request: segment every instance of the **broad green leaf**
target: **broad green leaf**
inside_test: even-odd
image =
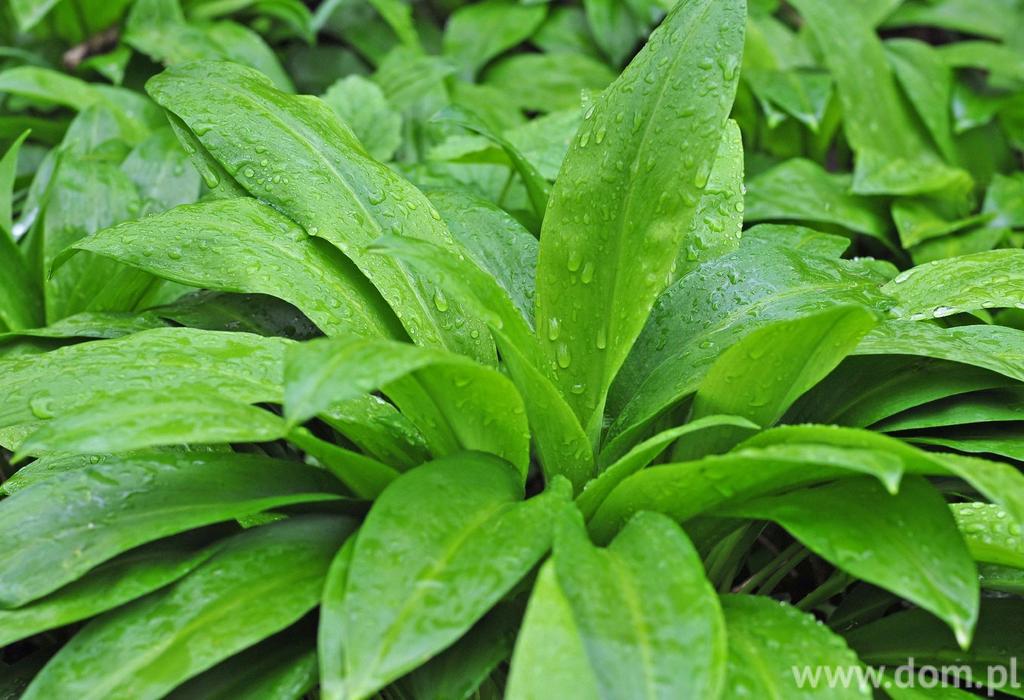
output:
[[[446,700],[457,697],[466,698],[477,692],[490,674],[511,655],[522,612],[517,606],[499,604],[457,642],[397,682],[399,686],[417,700]]]
[[[583,116],[579,109],[569,109],[539,116],[504,133],[506,137],[536,168],[543,177],[549,180],[555,180],[570,146],[574,136],[583,120]]]
[[[845,236],[825,233],[803,226],[788,224],[759,224],[744,231],[740,246],[751,246],[774,245],[804,251],[815,256],[835,259],[841,257],[850,246],[851,241]]]
[[[931,149],[915,126],[912,115],[901,99],[881,42],[870,25],[854,5],[823,0],[794,0],[793,4],[800,13],[819,45],[828,47],[824,59],[835,80],[844,115],[843,126],[847,138],[857,155],[852,190],[860,194],[915,194],[949,188],[967,189],[971,180],[966,173],[945,165]]]
[[[1010,464],[952,454],[924,451],[897,439],[871,431],[819,425],[779,426],[755,435],[742,444],[740,448],[779,446],[789,444],[804,445],[815,443],[835,449],[848,449],[872,451],[887,454],[889,458],[897,461],[907,473],[929,476],[953,476],[962,479],[973,488],[990,500],[1001,505],[1019,521],[1024,523],[1024,476]]]
[[[1024,81],[1024,55],[1014,48],[1001,43],[986,41],[957,41],[937,47],[942,59],[950,66],[956,68],[978,68],[988,71],[991,77],[998,79],[1007,79],[1017,82]]]
[[[443,41],[444,54],[463,67],[465,75],[470,78],[492,59],[529,38],[544,20],[547,14],[547,5],[539,3],[529,4],[515,2],[511,0],[487,0],[483,2],[465,4],[452,13],[445,26]]]
[[[528,324],[532,324],[535,292],[535,274],[538,249],[537,240],[523,226],[504,210],[467,190],[450,188],[429,190],[427,194],[431,202],[440,212],[452,234],[472,260],[499,283]],[[435,264],[439,264],[446,251],[436,248]],[[407,243],[410,239],[397,239],[393,237],[388,239],[392,243]]]
[[[52,324],[37,328],[28,328],[0,334],[0,341],[23,338],[74,339],[83,338],[102,339],[119,337],[146,330],[165,327],[167,324],[157,314],[150,312],[131,313],[127,312],[83,312],[60,320]]]
[[[797,318],[841,304],[856,304],[882,309],[892,304],[876,291],[885,279],[863,262],[821,257],[779,246],[764,243],[747,246],[707,263],[674,284],[659,299],[616,380],[609,397],[610,414],[616,417],[609,431],[603,451],[616,457],[624,453],[652,420],[696,390],[706,373],[723,351],[752,331],[773,322]]]
[[[64,249],[96,231],[137,216],[141,209],[141,202],[133,182],[115,165],[66,154],[61,158],[52,182],[49,196],[41,214],[42,220],[39,230],[47,322],[52,322],[83,311],[124,311],[133,309],[154,282],[149,274],[91,254],[82,255],[55,271],[51,268]]]
[[[554,187],[543,225],[537,275],[537,328],[547,358],[562,389],[591,439],[598,438],[607,390],[640,331],[656,296],[661,292],[708,180],[735,91],[743,34],[743,1],[704,1],[679,4],[614,84],[589,108]],[[659,156],[667,151],[685,152],[685,158],[665,159]]]
[[[28,262],[12,236],[11,199],[20,147],[29,133],[24,131],[14,142],[0,161],[0,331],[25,329],[40,325],[43,320],[42,300],[37,280],[32,276]]]
[[[99,400],[47,421],[18,445],[15,460],[28,456],[41,456],[51,454],[100,454],[110,452],[122,452],[154,446],[182,444],[218,444],[273,441],[284,437],[286,431],[284,421],[275,414],[212,391],[198,389],[186,395],[143,393],[136,390],[113,392]]]
[[[282,399],[283,359],[287,341],[241,333],[201,331],[181,328],[167,328],[141,332],[121,338],[78,344],[33,357],[23,357],[0,361],[0,443],[8,445],[38,428],[39,421],[56,417],[102,398],[106,394],[122,391],[129,387],[142,391],[173,391],[186,393],[195,388],[218,391],[245,403],[278,402]]]
[[[522,399],[510,381],[496,370],[455,354],[393,341],[356,339],[316,340],[297,346],[286,356],[285,413],[291,426],[305,421],[342,400],[353,398],[381,388],[422,431],[436,457],[464,450],[479,450],[502,456],[516,466],[525,478],[529,460],[529,434]]]
[[[744,171],[743,145],[740,131],[736,121],[729,120],[722,134],[722,140],[715,158],[707,184],[702,193],[700,201],[689,226],[685,242],[677,257],[674,278],[683,276],[703,263],[736,249],[740,243],[743,219],[744,199],[743,179]]]
[[[885,420],[873,427],[884,432],[962,425],[968,423],[981,423],[997,421],[1024,421],[1024,388],[1019,385],[1003,389],[975,392],[929,403],[901,413]]]
[[[152,453],[113,459],[66,473],[59,479],[39,481],[1,502],[0,521],[11,545],[0,557],[0,607],[13,607],[35,600],[77,579],[97,565],[133,547],[183,531],[288,504],[336,500],[331,478],[322,471],[296,463],[240,454]]]
[[[581,54],[571,53],[557,55],[549,54],[523,53],[502,59],[487,70],[484,76],[484,84],[505,92],[522,110],[546,112],[580,108],[580,94],[582,90],[602,90],[615,79],[615,74],[603,63]]]
[[[825,112],[832,94],[832,81],[829,75],[818,70],[806,69],[755,69],[743,71],[743,77],[760,100],[769,102],[804,124],[813,132],[818,132],[823,120]]]
[[[901,243],[904,248],[911,248],[926,241],[962,231],[986,223],[993,218],[991,214],[984,213],[960,217],[956,211],[944,211],[952,208],[941,206],[946,202],[922,198],[903,198],[895,201],[892,206],[892,215],[898,231]]]
[[[952,73],[939,54],[930,44],[914,39],[889,39],[884,44],[887,57],[893,68],[897,79],[914,106],[940,152],[947,161],[956,161],[956,148],[953,142],[949,104],[952,97]]]
[[[453,292],[465,298],[475,309],[477,315],[489,324],[508,373],[522,397],[532,435],[545,476],[549,479],[556,474],[566,477],[578,492],[593,474],[593,453],[589,441],[572,410],[547,374],[538,367],[537,341],[527,320],[518,313],[513,301],[495,278],[471,262],[445,254],[443,250],[424,242],[406,238],[388,237],[379,245],[380,249],[393,254],[413,265],[433,266],[447,273],[445,282]],[[483,228],[495,236],[494,229]]]
[[[904,439],[915,444],[943,447],[966,453],[1001,456],[1011,460],[1024,461],[1024,436],[1016,429],[1008,430],[1005,426],[998,425],[990,427],[970,427],[942,431],[941,437],[911,435]]]
[[[954,636],[942,622],[923,609],[901,611],[846,633],[847,641],[863,661],[870,664],[883,664],[894,667],[907,663],[908,658],[913,658],[916,664],[955,664],[957,669],[962,665],[969,666],[978,680],[991,679],[996,690],[1005,690],[1014,695],[1019,695],[1021,689],[1009,685],[1009,672],[1012,664],[1019,669],[1024,659],[1020,651],[1024,646],[1024,635],[1018,621],[1024,612],[1020,599],[1015,598],[1002,599],[984,599],[972,646],[967,650],[960,649]]]
[[[759,430],[759,426],[742,417],[722,415],[699,418],[681,426],[664,431],[637,445],[626,454],[611,464],[603,467],[597,477],[588,483],[576,502],[585,518],[591,517],[599,506],[613,489],[626,478],[644,468],[673,443],[679,442],[673,452],[673,461],[681,461],[685,458],[680,455],[685,452],[691,455],[690,459],[696,459],[706,455],[728,450],[748,435]],[[705,447],[710,449],[702,454]]]
[[[196,542],[188,541],[186,535],[181,538],[165,540],[141,547],[98,567],[82,578],[41,599],[20,608],[0,611],[0,645],[6,645],[38,633],[92,617],[163,587],[185,575],[208,558],[213,552],[211,548],[199,549]]]
[[[30,133],[27,129],[17,137],[0,159],[0,237],[8,238],[12,236],[13,227],[12,210],[13,191],[18,171],[18,161],[21,147]]]
[[[696,418],[717,414],[742,416],[761,426],[770,426],[781,417],[797,398],[816,384],[835,368],[843,358],[854,350],[860,340],[876,323],[876,316],[862,306],[836,306],[824,311],[791,320],[779,321],[755,330],[724,351],[714,363],[700,384],[693,402],[691,415]]]
[[[1024,228],[1024,174],[1019,173],[1008,176],[996,174],[986,192],[982,210],[987,213],[995,213],[995,218],[989,223],[996,227],[1003,227]]]
[[[295,305],[327,335],[342,333],[400,338],[405,335],[399,323],[377,292],[348,260],[324,241],[308,234],[279,212],[252,198],[243,197],[182,206],[157,215],[120,224],[75,242],[74,248],[105,256],[170,280],[196,287],[225,291],[270,294]]]
[[[37,24],[58,4],[60,0],[10,0],[9,6],[18,24],[19,32],[27,32]]]
[[[882,291],[898,300],[898,307],[892,312],[914,321],[997,307],[1024,307],[1024,251],[1008,249],[970,255],[934,262],[906,270],[886,285]]]
[[[511,164],[522,180],[535,213],[539,218],[543,218],[550,194],[550,186],[529,161],[525,159],[515,146],[503,136],[490,129],[477,115],[458,107],[447,107],[434,118],[449,121],[480,135],[492,142],[504,151]]]
[[[182,685],[166,696],[170,700],[189,700],[202,697],[206,700],[235,700],[239,698],[273,698],[277,700],[299,700],[312,690],[318,679],[316,651],[311,626],[301,622],[231,657]]]
[[[799,699],[843,700],[872,697],[869,689],[852,682],[849,686],[801,683],[796,674],[805,669],[810,673],[825,670],[845,671],[859,666],[860,662],[842,639],[822,625],[812,616],[786,603],[762,596],[742,595],[725,595],[721,599],[728,640],[728,660],[723,697],[745,697]]]
[[[619,2],[615,0],[584,0],[583,4],[589,26],[596,42],[615,67],[621,66],[630,55],[644,30],[637,18],[633,15],[627,2]]]
[[[295,91],[287,72],[283,70],[274,53],[258,34],[241,25],[229,21],[214,23],[186,22],[178,0],[136,0],[126,23],[124,41],[137,50],[166,65],[171,65],[196,60],[221,61],[233,61],[251,66],[266,75],[282,90]]]
[[[594,548],[579,525],[563,528],[556,539],[552,560],[542,568],[519,635],[509,679],[509,699],[553,697],[651,698],[716,697],[721,686],[725,660],[725,631],[718,603],[695,549],[678,525],[655,513],[642,513],[633,518],[606,550]]]
[[[166,591],[155,593],[86,626],[46,665],[27,690],[25,698],[75,697],[80,698],[161,698],[180,683],[298,620],[317,604],[332,556],[356,525],[350,519],[307,515],[251,529],[226,541],[211,558]]]
[[[1021,523],[1013,521],[1005,510],[997,505],[976,502],[954,504],[950,506],[957,524],[971,554],[975,561],[1024,569],[1024,548],[1021,537]]]
[[[164,211],[178,205],[195,202],[199,198],[201,181],[198,172],[189,162],[188,155],[179,144],[171,128],[163,128],[155,132],[132,150],[122,163],[121,168],[137,187],[142,198],[142,215]]]
[[[1013,10],[1015,0],[993,0],[980,4],[970,0],[943,0],[936,2],[904,2],[886,19],[882,27],[889,28],[916,27],[935,27],[1000,39],[1006,38],[1008,32],[1013,30],[1012,23],[1008,24],[1007,18]]]
[[[352,130],[371,157],[380,161],[390,161],[402,142],[402,115],[392,108],[376,83],[357,75],[349,75],[333,83],[324,94],[322,99],[331,107]]]
[[[366,253],[364,248],[384,233],[416,236],[453,250],[452,237],[424,195],[383,165],[368,156],[353,134],[327,105],[314,98],[289,96],[275,89],[260,75],[244,67],[223,63],[191,64],[172,67],[147,83],[154,100],[182,119],[215,159],[253,195],[279,209],[311,234],[324,237],[350,258],[395,310],[412,338],[420,344],[446,347],[489,362],[493,351],[483,325],[466,318],[456,299],[440,305],[435,302],[436,281],[411,276],[397,261]]]
[[[288,432],[288,439],[316,459],[319,464],[337,477],[358,497],[373,500],[392,481],[399,475],[398,471],[370,457],[319,439],[304,428],[295,428]]]
[[[830,173],[812,161],[794,157],[747,181],[744,218],[748,222],[779,220],[803,221],[833,224],[889,242],[889,225],[884,206],[872,199],[849,192],[850,178],[846,175]]]
[[[422,465],[397,479],[376,500],[350,549],[343,550],[326,583],[320,621],[321,682],[325,698],[364,698],[441,651],[460,637],[536,564],[549,547],[552,525],[567,506],[568,487],[564,482],[525,503],[519,475],[507,464],[491,456],[466,453]]]
[[[595,540],[608,541],[637,511],[648,510],[664,513],[680,523],[733,502],[738,502],[800,486],[867,474],[875,477],[893,492],[897,489],[905,465],[899,457],[880,450],[809,444],[788,444],[763,448],[741,449],[722,455],[712,455],[693,461],[649,467],[629,476],[616,486],[597,510],[589,525]]]
[[[719,512],[729,516],[774,520],[811,550],[850,574],[886,589],[932,612],[950,625],[962,647],[968,647],[978,614],[978,585],[976,569],[944,500],[932,486],[919,477],[903,478],[898,494],[889,494],[874,479],[852,479],[753,500],[727,507]]]
[[[56,70],[34,66],[19,66],[0,72],[0,93],[9,93],[36,102],[60,105],[78,111],[84,110],[90,106],[101,103],[112,111],[123,130],[141,139],[152,129],[162,125],[157,108],[142,95],[136,92],[111,86],[87,82]]]
[[[980,325],[945,328],[930,323],[891,321],[877,326],[862,341],[857,350],[857,355],[875,355],[896,354],[935,358],[984,368],[1020,381],[1024,381],[1024,331],[1002,326]],[[926,293],[923,287],[917,287],[921,297]],[[912,268],[924,273],[927,268]],[[938,285],[946,279],[939,277]]]

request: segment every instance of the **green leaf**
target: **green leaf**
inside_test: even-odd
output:
[[[446,24],[442,43],[444,54],[463,67],[466,77],[472,78],[481,68],[498,55],[530,38],[547,16],[547,6],[543,4],[526,4],[505,0],[486,0],[464,5],[451,14]]]
[[[378,247],[414,265],[433,266],[447,273],[446,281],[453,293],[463,297],[490,326],[509,375],[522,397],[532,435],[545,477],[549,479],[556,474],[568,478],[578,492],[593,473],[593,453],[589,441],[572,410],[547,374],[539,368],[537,340],[527,320],[518,313],[506,291],[508,287],[500,287],[497,280],[470,262],[447,254],[441,249],[424,242],[407,238],[387,237]],[[481,229],[496,238],[495,228],[484,225]]]
[[[835,80],[844,115],[843,123],[847,138],[857,155],[852,190],[859,194],[915,194],[952,188],[963,190],[970,187],[970,178],[965,172],[947,166],[932,151],[915,125],[911,114],[899,94],[880,39],[855,6],[826,0],[794,0],[793,4],[800,13],[819,45],[829,47],[823,57]]]
[[[894,438],[871,431],[820,425],[780,426],[755,435],[742,444],[740,448],[761,447],[794,443],[801,445],[815,443],[835,449],[843,448],[887,453],[888,458],[898,461],[907,473],[931,476],[953,476],[962,479],[973,488],[990,500],[1001,505],[1019,521],[1024,523],[1024,476],[1013,465],[953,454],[923,451]]]
[[[15,607],[37,599],[77,579],[93,567],[133,547],[183,531],[288,504],[336,500],[330,477],[321,471],[296,463],[231,453],[188,454],[155,452],[113,459],[66,473],[59,479],[48,479],[23,489],[1,502],[0,522],[12,546],[0,556],[0,607]]]
[[[410,471],[391,484],[374,503],[351,548],[342,551],[327,580],[320,620],[321,682],[325,698],[365,698],[404,673],[416,667],[457,640],[533,567],[549,547],[552,525],[567,506],[568,487],[564,482],[525,503],[519,474],[507,464],[490,456],[469,453],[432,462]]]
[[[1009,684],[1008,673],[1012,664],[1019,669],[1024,659],[1020,651],[1024,646],[1024,635],[1017,621],[1024,610],[1018,598],[1003,599],[986,599],[982,606],[973,643],[970,649],[962,650],[947,627],[927,611],[919,609],[898,612],[846,633],[847,641],[865,663],[882,664],[894,667],[907,663],[907,658],[913,658],[916,664],[955,664],[958,669],[963,665],[968,666],[979,681],[989,679],[994,682],[991,687],[1017,695],[1021,690]]]
[[[877,424],[874,428],[885,432],[961,425],[967,423],[980,423],[996,421],[1013,421],[1024,420],[1024,387],[1014,386],[1003,389],[974,392],[934,401],[900,413]]]
[[[208,558],[213,553],[213,549],[199,549],[186,535],[140,547],[96,568],[77,581],[32,603],[16,609],[0,610],[0,644],[4,646],[35,634],[95,616],[163,587],[185,575]]]
[[[456,106],[451,106],[436,115],[435,119],[450,121],[478,134],[492,142],[503,150],[513,167],[520,176],[527,191],[532,206],[539,219],[543,218],[550,194],[550,186],[531,163],[523,157],[515,146],[501,135],[494,132],[475,114]]]
[[[14,17],[18,24],[18,31],[27,32],[37,24],[58,4],[60,0],[10,0],[9,6]]]
[[[700,201],[692,219],[686,237],[686,244],[679,250],[673,275],[676,279],[683,276],[705,262],[735,250],[740,244],[743,220],[744,198],[743,180],[744,172],[743,144],[739,127],[735,121],[729,120],[722,134],[722,140],[715,158],[707,184],[702,193]]]
[[[197,60],[220,61],[233,61],[251,66],[266,75],[282,90],[295,91],[291,79],[281,66],[272,50],[259,35],[246,27],[229,21],[214,23],[197,22],[193,23],[186,22],[178,0],[137,0],[133,6],[125,27],[124,41],[137,50],[166,65],[171,65]]]
[[[219,391],[244,403],[279,402],[282,397],[283,356],[287,341],[241,333],[225,333],[179,328],[167,328],[141,332],[121,338],[74,345],[37,356],[0,360],[0,443],[8,445],[38,428],[39,421],[57,417],[100,399],[105,395],[133,387],[141,391],[166,392],[170,390],[186,393],[193,389]]]
[[[830,173],[812,161],[794,157],[751,179],[747,184],[744,218],[746,222],[785,220],[834,224],[878,239],[891,245],[889,235],[890,225],[883,205],[870,198],[849,193],[851,181],[848,175]]]
[[[812,132],[817,133],[821,126],[828,105],[832,95],[832,81],[829,75],[820,71],[803,68],[783,70],[754,68],[743,72],[743,77],[760,100],[769,102],[806,125]]]
[[[661,291],[708,180],[735,91],[743,34],[743,3],[707,1],[679,4],[617,81],[591,106],[561,169],[544,221],[537,275],[537,329],[548,360],[555,368],[558,382],[592,440],[600,429],[607,389],[640,331],[656,297]],[[665,151],[686,151],[686,159],[659,159]],[[604,309],[596,319],[592,310]]]
[[[843,570],[909,600],[943,619],[954,631],[961,646],[967,648],[977,619],[979,593],[976,569],[944,501],[935,489],[922,478],[903,478],[898,494],[889,494],[873,479],[853,479],[753,500],[720,510],[724,515],[774,520],[810,549]]]
[[[903,2],[885,21],[882,27],[889,28],[912,27],[934,27],[948,29],[965,33],[1002,39],[1013,29],[1012,24],[1007,22],[1008,15],[1014,9],[1014,0],[992,0],[981,5],[971,0],[942,0],[938,2]]]
[[[10,146],[0,160],[0,236],[12,241],[13,222],[12,217],[12,205],[13,191],[18,171],[18,160],[21,147],[30,133],[27,129],[19,135]]]
[[[937,50],[927,43],[914,39],[889,39],[884,44],[887,57],[893,68],[897,79],[914,106],[918,115],[927,128],[938,149],[947,161],[956,162],[956,148],[953,141],[949,106],[952,98],[953,75]]]
[[[547,112],[569,109],[579,109],[581,90],[602,90],[615,79],[615,75],[606,65],[587,56],[575,53],[555,54],[524,53],[511,56],[496,63],[486,71],[483,83],[507,94],[519,108],[532,111]]]
[[[637,511],[648,510],[664,513],[678,522],[683,522],[732,502],[738,502],[800,486],[867,474],[876,477],[890,491],[896,490],[905,467],[899,456],[877,449],[851,448],[821,444],[787,444],[775,446],[739,449],[723,455],[713,455],[687,462],[654,466],[640,471],[624,479],[601,504],[590,522],[591,533],[599,541],[608,541]]]
[[[1021,537],[1021,523],[1013,521],[1005,510],[997,505],[976,502],[952,504],[950,508],[974,561],[1024,569],[1024,548]]]
[[[41,324],[43,319],[42,302],[38,285],[21,250],[12,235],[11,199],[20,147],[29,134],[26,130],[17,138],[0,161],[0,331],[30,328]]]
[[[443,306],[435,303],[436,280],[410,275],[397,261],[364,252],[365,247],[385,233],[413,235],[453,250],[452,237],[425,196],[386,167],[368,156],[353,134],[327,105],[314,98],[289,96],[273,88],[262,76],[244,67],[223,63],[195,63],[172,67],[147,83],[154,100],[182,119],[216,160],[253,195],[279,209],[311,234],[324,237],[350,258],[396,311],[413,340],[421,344],[446,347],[488,362],[493,353],[485,327],[464,315],[456,299]]]
[[[331,107],[352,130],[371,157],[380,161],[391,160],[402,141],[402,118],[400,113],[393,109],[376,83],[357,75],[349,75],[333,83],[324,94],[322,99]]]
[[[883,287],[882,291],[898,300],[898,307],[892,312],[914,321],[997,307],[1024,307],[1024,251],[1009,249],[974,254],[933,262],[905,271]]]
[[[343,333],[400,338],[405,334],[388,306],[347,259],[322,240],[312,237],[276,210],[248,196],[181,206],[158,215],[130,221],[87,237],[75,243],[74,249],[89,251],[144,270],[166,279],[196,287],[225,291],[270,294],[293,304],[328,335]]]
[[[692,417],[697,418],[715,414],[734,415],[744,417],[761,426],[770,426],[781,417],[797,398],[816,384],[837,366],[844,357],[853,351],[861,339],[876,323],[876,316],[862,306],[836,306],[814,314],[791,320],[779,321],[756,330],[725,350],[714,363],[700,384],[693,402]]]
[[[696,390],[704,376],[723,351],[754,330],[775,321],[798,318],[842,304],[857,304],[881,309],[891,305],[876,289],[885,279],[863,262],[822,257],[762,242],[757,245],[742,245],[739,250],[707,263],[680,280],[661,295],[608,396],[610,413],[616,417],[608,433],[603,451],[615,457],[628,450],[652,420]]]
[[[672,443],[679,441],[673,452],[673,461],[682,461],[681,453],[688,452],[693,460],[719,451],[726,451],[751,433],[760,430],[759,426],[742,417],[721,415],[699,418],[681,426],[664,431],[639,444],[613,463],[604,467],[597,478],[589,482],[577,500],[577,505],[586,518],[591,517],[610,492],[626,478],[647,466]]]
[[[472,260],[498,282],[529,326],[533,320],[536,264],[539,246],[537,240],[523,226],[504,210],[467,190],[451,188],[427,191],[430,201],[440,212],[452,234]],[[396,245],[393,249],[397,253],[408,243],[417,248],[424,248],[418,241],[407,238],[388,237],[388,242]],[[434,247],[435,254],[431,263],[440,265],[443,259],[452,257],[442,249]],[[490,302],[490,294],[481,297],[497,310],[498,303]],[[508,327],[513,324],[509,321],[503,321]]]
[[[986,192],[982,212],[996,214],[990,223],[993,227],[1003,227],[1024,228],[1024,174],[1016,173],[1009,176],[998,174],[994,175],[992,182]]]
[[[238,698],[273,698],[277,700],[299,700],[315,686],[318,679],[316,651],[310,627],[301,621],[287,630],[233,656],[180,686],[167,696],[168,700],[187,700],[200,697],[206,700],[234,700]]]
[[[919,198],[897,199],[892,206],[892,215],[899,233],[901,244],[906,248],[910,248],[928,240],[945,236],[986,223],[993,218],[991,214],[984,213],[963,217],[943,206],[944,201]]]
[[[39,456],[50,454],[99,454],[109,452],[121,452],[154,446],[184,444],[219,444],[253,442],[266,442],[283,438],[286,431],[284,421],[275,414],[208,390],[197,389],[184,396],[174,393],[164,395],[134,391],[112,392],[96,402],[88,404],[46,422],[17,446],[16,461],[28,455]]]
[[[253,528],[226,541],[210,559],[166,591],[156,593],[91,623],[62,648],[33,681],[24,698],[40,698],[71,696],[79,698],[161,698],[183,681],[298,620],[317,604],[331,558],[354,527],[353,521],[337,517],[307,516]]]
[[[141,213],[146,214],[164,211],[180,204],[192,203],[199,198],[201,180],[197,171],[188,161],[188,156],[179,144],[171,128],[163,128],[156,131],[132,150],[121,164],[121,168],[137,187],[143,201]]]
[[[563,529],[556,540],[553,558],[540,571],[517,642],[508,685],[508,698],[570,697],[651,698],[717,697],[721,685],[725,660],[725,631],[717,599],[692,544],[675,523],[655,513],[642,513],[633,518],[606,550],[594,548],[579,525]]]
[[[823,700],[842,700],[871,697],[870,690],[855,683],[848,685],[800,684],[794,674],[804,668],[811,672],[821,669],[843,671],[859,666],[860,662],[843,640],[818,622],[814,617],[787,604],[763,596],[727,595],[720,599],[726,625],[728,644],[728,663],[723,697],[819,698]]]
[[[438,350],[383,340],[338,339],[313,341],[295,347],[286,357],[285,413],[291,426],[303,422],[341,401],[381,388],[422,431],[436,457],[464,450],[480,450],[503,457],[516,466],[525,478],[529,460],[529,434],[522,399],[510,381],[495,369],[477,364],[465,357]]]
[[[615,0],[584,0],[583,4],[589,26],[596,42],[614,66],[621,66],[632,52],[640,36],[644,33],[644,29],[630,10],[628,2],[619,2]]]

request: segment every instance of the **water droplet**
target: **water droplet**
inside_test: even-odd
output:
[[[582,252],[578,249],[573,249],[569,254],[567,261],[567,269],[571,272],[575,272],[579,270],[582,263]]]
[[[954,307],[944,306],[940,306],[933,309],[932,316],[935,318],[940,318],[950,316],[959,313],[958,309]]]
[[[54,417],[54,402],[52,398],[48,397],[37,397],[30,400],[30,408],[33,415],[38,419],[49,419]]]
[[[551,342],[557,340],[560,334],[560,323],[559,319],[555,317],[551,317],[548,322],[548,337]]]
[[[580,279],[583,284],[588,284],[592,281],[594,273],[594,267],[591,262],[587,262],[583,267],[580,274]]]
[[[568,346],[565,342],[558,344],[556,351],[556,361],[559,367],[566,370],[571,364],[571,354]]]
[[[180,260],[183,256],[182,251],[178,248],[171,248],[167,250],[167,257],[172,260]]]
[[[443,291],[439,287],[435,292],[433,299],[435,307],[442,313],[447,311],[449,307],[448,301]]]

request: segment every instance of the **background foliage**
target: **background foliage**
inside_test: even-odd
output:
[[[0,7],[0,360],[0,697],[52,698],[871,697],[869,687],[797,687],[792,665],[964,664],[980,678],[1022,656],[1024,480],[1024,4],[1016,0],[622,0],[571,2],[422,0],[8,0]],[[892,698],[967,697],[966,691],[889,689]],[[985,689],[1023,698],[1024,690],[1002,682]]]

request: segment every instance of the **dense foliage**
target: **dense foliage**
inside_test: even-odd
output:
[[[1024,3],[1013,0],[586,0],[582,3],[504,0],[327,0],[311,9],[296,0],[0,0],[0,295],[0,698],[804,698],[872,698],[870,683],[798,684],[797,670],[883,668],[955,664],[991,691],[1024,698],[1024,673],[999,675],[1024,657],[1024,46]],[[887,687],[892,699],[970,696],[920,677],[919,688]]]

